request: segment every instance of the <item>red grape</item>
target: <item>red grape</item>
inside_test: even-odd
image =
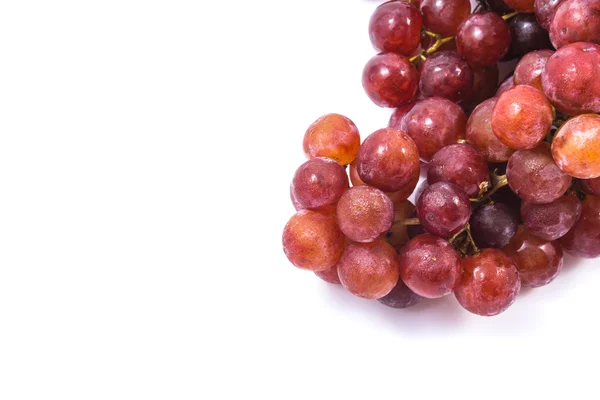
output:
[[[443,182],[438,182],[427,187],[417,201],[417,214],[423,228],[430,233],[443,237],[448,237],[453,235],[465,228],[469,220],[471,212],[470,200],[464,191],[454,184]]]
[[[547,241],[551,241],[556,240],[564,236],[575,224],[580,219],[582,205],[580,200],[574,195],[561,196],[558,200],[551,203],[545,204],[533,204],[524,202],[521,207],[521,215],[524,223],[528,230],[534,235]]]
[[[457,48],[458,52],[472,64],[479,66],[489,66],[498,62],[509,51],[511,40],[511,34],[508,26],[501,16],[496,13],[488,11],[473,13],[459,26],[456,37]]]
[[[410,101],[416,93],[419,79],[417,70],[410,61],[406,57],[393,53],[380,53],[369,60],[365,67],[363,72],[362,83],[367,94],[375,104],[381,107],[399,107]]]
[[[556,278],[563,266],[563,250],[559,243],[555,241],[547,241],[539,238],[530,233],[522,224],[510,242],[503,250],[515,263],[523,286],[532,287],[538,287],[546,285]]]
[[[303,142],[303,149],[308,158],[325,157],[332,159],[343,165],[350,164],[356,157],[360,144],[360,136],[357,127],[351,120],[344,116],[337,114],[328,114],[316,120],[306,131]]]
[[[589,42],[600,43],[600,0],[565,0],[557,7],[551,20],[549,31],[551,41],[554,47],[558,49],[567,44],[578,42]]]
[[[424,97],[442,97],[450,100],[456,102],[466,99],[472,90],[473,84],[473,71],[466,61],[461,58],[459,54],[453,51],[440,51],[429,56],[420,66],[421,77],[419,82],[419,86],[421,93]]]
[[[341,284],[338,274],[338,269],[337,265],[334,266],[326,270],[320,271],[315,271],[314,273],[320,278],[325,281],[329,283],[336,284]]]
[[[550,30],[550,24],[554,15],[556,8],[560,5],[563,0],[534,0],[534,7],[535,13],[537,20],[542,27],[546,30]]]
[[[507,77],[499,86],[496,92],[496,95],[498,98],[501,94],[515,86],[514,77],[512,74],[511,76]]]
[[[393,52],[409,56],[416,50],[420,42],[422,23],[422,17],[417,7],[409,2],[401,1],[389,1],[377,7],[370,20],[369,29],[369,34],[372,44],[377,50]]]
[[[362,185],[349,188],[340,199],[337,205],[337,220],[340,228],[345,235],[350,239],[357,242],[370,242],[376,239],[392,227],[394,216],[394,205],[390,198],[381,191],[373,187],[366,185]]]
[[[290,196],[292,204],[296,211],[298,211],[304,209],[303,205],[300,204],[296,198],[293,191],[293,186],[294,185],[290,184]]]
[[[534,0],[504,0],[505,3],[511,8],[522,13],[526,13],[533,12],[534,10]]]
[[[585,114],[573,118],[569,120],[560,128],[553,141],[552,146],[552,154],[556,163],[562,171],[574,177],[582,179],[590,179],[600,177],[600,115],[592,114]]]
[[[301,210],[294,215],[285,226],[282,238],[284,252],[292,264],[299,268],[314,271],[322,271],[332,267],[336,264],[343,252],[346,239],[339,228],[334,214],[321,211]]]
[[[600,197],[594,196],[587,196],[582,203],[582,214],[580,219],[570,231],[561,239],[561,243],[565,252],[577,257],[590,258],[595,258],[600,257]]]
[[[553,112],[552,107],[542,92],[530,86],[524,85],[518,85],[501,94],[492,112],[491,123],[492,129],[497,138],[506,145],[514,149],[532,149],[541,143],[549,132],[553,123]]]
[[[521,284],[516,266],[513,260],[500,250],[494,249],[484,249],[481,253],[463,259],[462,264],[464,270],[461,282],[455,290],[456,297],[461,306],[473,313],[484,316],[491,316],[499,314],[506,310],[514,301],[520,290]]]
[[[482,190],[482,188],[489,187],[490,182],[487,164],[484,158],[469,144],[453,144],[443,148],[436,153],[431,160],[428,167],[427,178],[430,185],[439,182],[447,182],[452,183],[463,189],[468,196],[472,198],[477,198]]]
[[[413,182],[420,173],[419,154],[417,147],[412,139],[401,130],[386,128],[377,131],[367,137],[361,146],[358,154],[356,167],[360,178],[366,183],[387,192],[392,192],[404,189]]]
[[[401,129],[401,122],[403,118],[408,112],[412,110],[416,103],[416,101],[412,101],[396,109],[395,109],[390,118],[388,125],[388,127],[397,129]]]
[[[521,57],[531,51],[545,49],[551,49],[552,45],[547,31],[539,25],[534,14],[518,14],[507,21],[510,29],[512,39],[510,48],[504,60],[510,60]]]
[[[514,235],[519,224],[518,216],[516,212],[506,205],[501,203],[494,203],[480,206],[473,213],[470,220],[471,233],[477,245],[483,247],[502,248],[509,242]]]
[[[514,72],[514,82],[518,85],[530,85],[541,91],[542,91],[541,75],[548,60],[555,52],[551,50],[537,50],[529,53],[522,57],[517,65]]]
[[[544,204],[552,202],[560,198],[568,189],[572,182],[571,177],[566,174],[557,166],[552,157],[549,144],[545,142],[536,148],[531,150],[522,150],[515,152],[509,161],[506,174],[509,185],[513,192],[519,196],[524,201],[537,204]]]
[[[381,298],[377,299],[378,302],[392,308],[406,308],[414,305],[420,302],[423,298],[410,290],[404,283],[401,279],[399,279],[397,285],[393,288],[391,292],[385,296]]]
[[[426,298],[439,298],[452,292],[460,280],[462,271],[459,255],[447,241],[438,237],[428,234],[424,234],[411,239],[402,250],[399,256],[400,272],[401,279],[415,293]]]
[[[434,154],[444,146],[455,143],[464,136],[466,125],[466,117],[463,110],[457,105],[451,101],[446,99],[436,97],[418,101],[408,113],[403,118],[401,124],[401,130],[407,133],[413,140],[417,147],[421,158],[425,161],[429,161]]]
[[[492,111],[498,99],[494,97],[483,102],[474,109],[467,122],[465,139],[488,161],[496,163],[508,161],[514,150],[499,141],[492,131],[491,122]]]
[[[471,5],[469,0],[422,0],[420,6],[420,10],[423,15],[423,24],[431,31],[437,33],[444,37],[454,36],[459,25],[469,16],[471,9]]]
[[[581,180],[579,181],[581,188],[585,193],[597,196],[600,196],[600,178],[595,178],[593,179],[585,180]]]
[[[553,54],[547,62],[542,75],[542,84],[544,93],[557,110],[570,115],[575,115],[589,113],[600,113],[600,64],[600,46],[592,43],[574,43],[562,47]]]
[[[340,198],[349,185],[348,177],[344,168],[339,163],[327,158],[314,158],[304,163],[297,169],[292,182],[292,188],[293,196],[301,207],[307,209],[316,209],[328,205],[335,204]]]
[[[395,287],[399,279],[399,268],[396,251],[388,244],[381,240],[379,240],[369,243],[351,243],[347,245],[337,265],[339,278],[343,286],[352,294],[368,299],[377,299],[385,296]]]

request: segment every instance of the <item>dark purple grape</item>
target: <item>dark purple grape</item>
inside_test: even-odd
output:
[[[501,203],[506,205],[510,208],[514,210],[520,210],[521,205],[523,201],[511,190],[509,186],[504,186],[491,196],[491,200],[497,203]]]
[[[565,252],[577,257],[590,258],[595,258],[600,257],[600,197],[594,196],[587,196],[582,203],[582,214],[579,220],[571,230],[561,239],[561,243]]]
[[[503,60],[512,60],[520,57],[532,51],[544,49],[552,49],[552,45],[547,31],[539,25],[534,14],[518,14],[508,20],[508,24],[511,31],[512,42],[509,50]]]
[[[532,234],[542,239],[549,241],[557,240],[567,234],[568,232],[580,218],[582,206],[580,201],[576,195],[572,194],[571,195],[563,196],[551,203],[545,204],[533,204],[524,202],[521,207],[521,214],[524,224]]]
[[[479,66],[489,66],[497,63],[509,51],[511,40],[511,33],[507,24],[499,14],[492,12],[485,11],[472,14],[459,26],[456,37],[457,49],[459,54],[466,58],[469,63]]]
[[[452,51],[441,51],[428,56],[426,61],[421,64],[420,71],[421,75],[419,83],[421,94],[425,97],[441,97],[446,98],[454,102],[458,102],[467,98],[473,87],[473,71],[466,61],[456,52]]]
[[[414,305],[420,302],[423,298],[410,290],[404,283],[400,278],[397,284],[392,290],[389,294],[381,298],[377,299],[380,303],[392,308],[406,308]]]
[[[470,221],[471,233],[477,245],[481,247],[502,248],[509,242],[516,232],[519,222],[517,212],[504,204],[498,203],[486,204],[481,206],[474,211]]]
[[[424,229],[430,233],[443,237],[448,237],[453,235],[465,228],[469,220],[471,213],[471,207],[469,198],[464,191],[454,184],[443,182],[438,182],[426,188],[420,197],[417,202],[417,215]]]
[[[509,13],[513,11],[504,1],[500,0],[485,0],[488,5],[490,10],[496,12],[500,14],[505,14]]]
[[[304,163],[297,169],[292,182],[292,198],[304,209],[317,209],[324,206],[335,204],[349,186],[348,176],[344,168],[340,164],[333,160],[327,158],[319,157],[310,160]]]

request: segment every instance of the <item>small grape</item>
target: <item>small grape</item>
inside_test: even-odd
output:
[[[448,241],[429,234],[424,234],[411,239],[402,250],[399,256],[400,272],[401,279],[414,293],[427,298],[438,298],[451,293],[460,281],[462,271],[460,257]]]
[[[369,243],[351,243],[347,245],[337,265],[339,278],[343,286],[351,293],[357,296],[369,299],[378,299],[385,296],[391,292],[398,282],[399,278],[399,266],[396,251],[388,244],[381,240],[379,240]]]
[[[410,290],[404,283],[401,279],[399,279],[397,285],[393,288],[391,292],[385,296],[376,300],[380,302],[380,303],[392,308],[406,308],[414,305],[420,302],[423,298]]]
[[[366,185],[360,185],[348,189],[342,196],[337,205],[337,220],[340,228],[345,235],[350,239],[357,242],[371,242],[391,229],[394,217],[394,205],[390,198],[381,191],[373,187]]]
[[[531,52],[522,57],[517,65],[514,72],[514,82],[518,85],[529,85],[541,91],[543,90],[541,81],[542,79],[542,73],[547,62],[554,53],[552,50],[540,50]]]
[[[474,109],[467,122],[465,137],[468,143],[472,145],[488,162],[499,163],[508,161],[510,157],[515,151],[499,141],[492,131],[491,118],[493,109],[497,101],[497,96],[483,102]]]
[[[297,169],[292,182],[292,188],[293,196],[298,204],[307,209],[316,209],[328,205],[336,204],[349,185],[348,177],[344,168],[338,163],[330,159],[324,158],[314,158],[304,163]]]
[[[566,173],[574,177],[582,179],[591,179],[600,177],[600,115],[592,114],[587,114],[578,116],[567,121],[559,130],[554,138],[552,145],[552,154],[559,168]]]
[[[579,220],[581,213],[581,201],[574,195],[562,196],[555,201],[547,204],[533,204],[524,202],[521,207],[521,214],[523,221],[529,232],[543,240],[550,241],[556,240],[564,236],[575,224]]]
[[[510,30],[507,24],[500,15],[494,12],[484,11],[471,14],[459,27],[456,36],[457,49],[459,54],[466,58],[469,63],[479,66],[489,66],[495,64],[504,57],[510,48],[511,38]]]
[[[421,0],[420,10],[423,15],[423,24],[431,31],[437,33],[444,37],[454,36],[459,25],[469,16],[471,9],[471,5],[469,0]]]
[[[337,114],[328,114],[316,120],[306,131],[303,142],[303,148],[307,158],[326,157],[332,159],[343,165],[349,164],[356,158],[360,144],[360,136],[357,127],[351,120],[344,116]]]
[[[299,268],[314,271],[322,271],[331,268],[336,264],[343,252],[346,239],[340,230],[336,222],[336,218],[334,214],[321,211],[301,210],[292,217],[285,226],[282,238],[284,252],[292,264]]]
[[[488,248],[501,248],[508,244],[516,232],[519,224],[518,214],[505,204],[500,203],[484,204],[476,209],[471,217],[470,222],[471,232],[474,240],[478,246]]]
[[[552,49],[552,45],[547,31],[539,25],[534,14],[518,14],[507,21],[510,29],[512,39],[510,48],[504,60],[510,60],[521,57],[526,54],[532,51],[544,49]]]
[[[325,281],[329,283],[336,284],[341,284],[338,274],[338,269],[337,265],[334,266],[326,270],[320,271],[315,271],[314,273],[320,278]]]
[[[463,270],[462,280],[455,290],[455,296],[462,307],[471,312],[483,316],[491,316],[499,314],[506,310],[515,300],[520,290],[521,284],[516,265],[513,260],[500,250],[494,249],[483,249],[480,254],[464,258],[462,262]]]
[[[465,100],[472,90],[474,77],[473,70],[468,64],[457,52],[451,51],[439,51],[429,56],[420,66],[421,77],[419,83],[419,87],[421,94],[425,97],[441,97],[446,98],[454,102]]]
[[[393,53],[380,53],[369,60],[363,71],[362,84],[367,94],[375,104],[381,107],[399,107],[409,102],[413,97],[417,90],[419,79],[418,72],[411,62],[406,57]]]
[[[561,239],[561,243],[565,252],[577,257],[588,258],[596,258],[600,257],[600,197],[594,196],[587,196],[582,203],[582,214],[579,220],[571,230]]]
[[[551,42],[556,49],[568,44],[578,42],[592,42],[600,44],[600,0],[566,0],[558,5],[551,20],[549,30]]]
[[[454,184],[443,182],[438,182],[427,187],[417,201],[417,215],[424,229],[430,233],[443,237],[448,237],[453,235],[465,228],[469,220],[471,212],[470,200],[464,191]]]
[[[393,52],[409,56],[416,50],[420,42],[422,23],[422,18],[421,14],[416,6],[408,2],[402,1],[389,1],[377,7],[370,20],[369,27],[369,35],[372,43],[376,50]]]

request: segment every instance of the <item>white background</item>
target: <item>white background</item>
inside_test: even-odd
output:
[[[578,399],[597,398],[597,360],[599,356],[599,262],[568,259],[562,275],[548,287],[524,291],[512,308],[496,318],[482,318],[464,312],[452,297],[424,302],[410,310],[395,310],[352,296],[291,265],[281,250],[281,231],[293,211],[287,190],[294,170],[304,159],[301,146],[304,130],[316,117],[332,111],[354,119],[363,137],[386,124],[390,111],[375,107],[364,94],[360,82],[362,66],[374,52],[367,37],[367,22],[378,1],[348,0],[261,1],[62,1],[3,1],[0,22],[0,399],[378,399],[567,397]]]

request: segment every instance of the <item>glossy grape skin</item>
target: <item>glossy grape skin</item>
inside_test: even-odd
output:
[[[408,233],[408,226],[403,222],[407,219],[415,212],[415,206],[410,201],[406,200],[400,202],[394,203],[394,219],[393,224],[390,230],[386,235],[386,240],[398,253],[409,240]]]
[[[446,99],[435,97],[418,101],[415,105],[404,117],[401,123],[401,130],[405,132],[412,138],[418,149],[419,154],[422,160],[429,161],[433,155],[443,147],[455,143],[464,136],[467,120],[463,110],[457,105],[451,101]]]
[[[504,0],[507,6],[508,6],[514,10],[523,13],[527,13],[534,12],[534,0]]]
[[[341,282],[338,275],[338,270],[337,265],[334,266],[326,270],[320,271],[315,271],[314,273],[320,278],[325,281],[329,283],[336,284],[341,284]]]
[[[419,45],[422,25],[422,17],[417,7],[410,3],[403,1],[389,1],[377,7],[371,17],[369,25],[369,36],[373,45],[377,51],[382,51],[393,52],[409,56],[414,52]]]
[[[471,9],[471,5],[469,0],[422,0],[420,6],[420,10],[423,16],[423,24],[431,31],[439,34],[443,37],[447,37],[454,36],[459,25],[469,16]]]
[[[303,142],[303,148],[307,158],[326,157],[332,159],[343,165],[349,164],[356,158],[360,144],[360,136],[356,125],[348,118],[339,114],[327,114],[316,120],[306,131]]]
[[[399,266],[396,251],[388,244],[382,240],[378,240],[370,243],[351,243],[347,245],[337,265],[338,269],[338,275],[342,285],[351,293],[357,296],[367,299],[377,299],[386,296],[396,285],[399,279]]]
[[[554,47],[558,49],[567,44],[578,42],[587,42],[600,43],[600,0],[564,0],[556,9],[550,24],[549,32],[551,41]]]
[[[587,196],[582,203],[582,214],[580,219],[570,231],[560,240],[565,252],[577,257],[588,258],[596,258],[600,257],[600,197],[596,196]]]
[[[563,196],[551,203],[538,205],[525,202],[521,204],[521,216],[524,224],[531,233],[541,239],[548,241],[554,241],[564,236],[575,224],[580,218],[582,206],[578,197],[573,194],[571,195]]]
[[[547,62],[542,75],[542,84],[544,93],[557,110],[569,115],[575,115],[600,112],[600,63],[600,46],[592,43],[574,43],[562,47],[554,53]]]
[[[490,182],[488,168],[485,160],[470,144],[453,144],[440,149],[433,157],[430,162],[428,167],[427,178],[429,184],[433,184],[439,182],[447,182],[452,183],[463,189],[470,198],[477,198],[482,190],[482,185],[489,188]]]
[[[471,213],[471,207],[469,198],[464,191],[454,184],[443,182],[438,182],[427,187],[417,201],[417,214],[423,228],[430,233],[442,237],[450,237],[465,228],[469,220]]]
[[[361,180],[386,192],[393,192],[401,190],[414,181],[415,177],[420,174],[419,154],[416,144],[407,134],[400,130],[389,128],[384,128],[373,133],[365,139],[360,148],[357,159],[357,171]]]
[[[498,97],[503,93],[512,88],[515,86],[514,77],[512,74],[511,76],[507,77],[499,86],[496,92],[496,97]]]
[[[328,205],[335,204],[340,198],[349,185],[348,177],[344,168],[338,163],[333,160],[326,158],[314,158],[304,163],[297,169],[292,182],[292,188],[293,196],[301,207],[307,209],[316,209]]]
[[[593,178],[595,179],[584,180],[580,180],[579,183],[582,190],[586,193],[591,195],[600,196],[600,178]]]
[[[547,31],[539,25],[534,14],[518,14],[507,21],[510,29],[512,39],[510,49],[503,60],[510,60],[521,57],[526,54],[532,51],[544,49],[552,49],[552,45]]]
[[[483,156],[486,161],[496,163],[508,161],[510,157],[515,151],[499,141],[492,131],[491,122],[492,111],[497,101],[496,96],[483,102],[474,109],[467,122],[465,138],[467,142],[473,146],[479,154]]]
[[[303,205],[300,204],[296,198],[293,191],[293,187],[291,183],[290,185],[290,197],[292,204],[296,211],[298,211],[304,209]]]
[[[492,112],[491,123],[493,132],[500,141],[509,147],[515,149],[533,149],[542,142],[549,132],[552,126],[554,117],[552,107],[542,92],[530,86],[524,85],[518,85],[501,94]]]
[[[332,267],[336,264],[342,254],[346,240],[343,234],[337,225],[335,215],[331,213],[321,211],[301,210],[291,217],[283,231],[282,240],[284,251],[290,262],[299,268],[314,271],[322,271]]]
[[[550,203],[560,198],[569,188],[572,182],[572,178],[559,169],[552,157],[549,144],[545,142],[536,148],[531,150],[522,150],[515,152],[509,161],[506,174],[509,185],[512,191],[520,197],[524,201],[536,204],[545,204]]]
[[[480,66],[489,66],[495,64],[504,57],[510,48],[511,38],[510,30],[506,22],[495,12],[484,11],[472,14],[459,26],[456,37],[457,49],[459,54],[466,58],[470,64]]]
[[[357,242],[370,242],[376,239],[386,232],[391,228],[394,217],[394,205],[390,198],[381,191],[373,187],[366,185],[360,185],[348,189],[339,200],[336,211],[338,224],[343,233],[350,239]]]
[[[398,309],[405,308],[412,306],[420,302],[423,298],[410,290],[404,283],[401,279],[399,279],[397,285],[393,288],[391,292],[385,296],[381,298],[377,299],[378,302],[389,307]]]
[[[522,225],[521,225],[510,242],[503,250],[515,263],[523,286],[532,287],[540,287],[548,284],[556,278],[562,269],[563,263],[563,250],[559,242],[543,240],[535,236]]]
[[[441,51],[428,56],[426,60],[420,65],[420,74],[419,87],[421,94],[425,97],[441,97],[446,98],[454,102],[465,100],[472,90],[474,77],[473,71],[466,61],[456,52],[452,51]]]
[[[537,51],[531,52],[523,56],[515,68],[514,75],[514,81],[516,85],[528,85],[542,91],[542,73],[547,62],[554,53],[552,50],[539,50]]]
[[[466,99],[459,104],[467,114],[471,113],[477,106],[486,100],[495,96],[499,74],[498,64],[495,64],[487,67],[472,67],[474,77],[472,89]]]
[[[395,109],[390,118],[388,125],[389,128],[401,129],[401,123],[403,118],[406,114],[412,110],[416,103],[416,101],[412,101],[396,109]]]
[[[478,246],[486,248],[502,248],[511,240],[515,233],[519,224],[518,216],[516,212],[506,205],[501,203],[480,205],[473,213],[470,220],[470,224],[472,236]]]
[[[405,104],[411,100],[417,91],[419,78],[417,70],[410,61],[406,57],[393,53],[380,53],[369,60],[363,71],[362,82],[364,88],[367,94],[374,103],[381,107],[399,107]]]
[[[581,179],[591,179],[600,177],[600,115],[592,114],[587,114],[578,116],[567,121],[559,130],[554,138],[552,145],[552,154],[559,168],[566,173],[574,177]]]
[[[550,24],[554,15],[556,8],[560,5],[563,0],[534,0],[534,6],[535,14],[538,22],[544,29],[549,30],[550,28]]]
[[[464,258],[462,262],[463,272],[461,281],[455,290],[455,295],[461,306],[472,313],[483,316],[492,316],[502,313],[514,302],[521,288],[520,278],[514,261],[502,251],[497,249],[484,249],[477,255]]]

